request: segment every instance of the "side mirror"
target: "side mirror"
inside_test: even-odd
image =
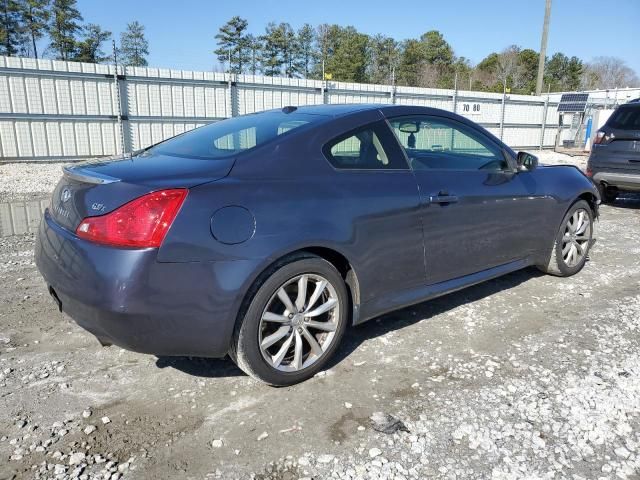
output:
[[[537,157],[527,152],[521,151],[517,155],[517,166],[519,171],[525,171],[523,170],[532,171],[537,168],[539,162]]]

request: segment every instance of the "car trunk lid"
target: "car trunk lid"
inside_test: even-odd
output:
[[[197,185],[217,180],[228,175],[234,163],[234,159],[223,159],[211,161],[144,153],[133,157],[116,157],[85,162],[63,168],[64,174],[53,192],[50,213],[54,220],[64,228],[74,231],[84,218],[108,213],[136,198],[152,191],[171,188],[191,188]]]

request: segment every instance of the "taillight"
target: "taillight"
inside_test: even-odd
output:
[[[604,144],[608,144],[610,142],[615,139],[615,135],[613,133],[607,134],[606,132],[602,131],[597,131],[596,135],[594,139],[594,145]]]
[[[76,229],[76,236],[100,244],[122,247],[144,248],[151,247],[156,248],[160,246],[186,197],[189,190],[183,189],[169,189],[150,193],[130,201],[117,209],[105,215],[85,218]]]
[[[586,171],[586,175],[587,177],[591,177],[593,176],[593,172],[591,168],[588,165]]]
[[[597,131],[596,135],[594,139],[594,144],[600,144],[605,136],[605,132],[601,131]]]

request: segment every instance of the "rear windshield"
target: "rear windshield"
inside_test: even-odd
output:
[[[215,159],[227,157],[254,148],[295,129],[318,122],[325,117],[321,116],[297,113],[285,113],[281,111],[269,111],[237,117],[216,122],[193,130],[163,142],[149,149],[153,152],[168,155],[207,159]]]
[[[636,106],[622,106],[614,112],[607,123],[611,128],[625,130],[640,130],[640,107]]]

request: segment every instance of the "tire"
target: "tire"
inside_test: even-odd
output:
[[[590,206],[585,200],[579,200],[573,204],[564,217],[552,245],[548,263],[544,266],[539,267],[543,272],[553,275],[563,277],[571,276],[579,272],[586,263],[593,238],[594,216]],[[581,218],[587,223],[579,223]]]
[[[288,263],[278,265],[269,272],[257,289],[235,331],[230,356],[245,373],[272,386],[289,386],[309,379],[324,367],[336,350],[344,334],[349,316],[348,310],[350,305],[347,289],[343,278],[332,264],[321,258],[309,255],[290,259]],[[298,295],[302,285],[304,289],[304,295]]]
[[[620,191],[615,187],[610,187],[603,184],[598,184],[597,186],[603,203],[608,204],[614,203],[618,196]]]

